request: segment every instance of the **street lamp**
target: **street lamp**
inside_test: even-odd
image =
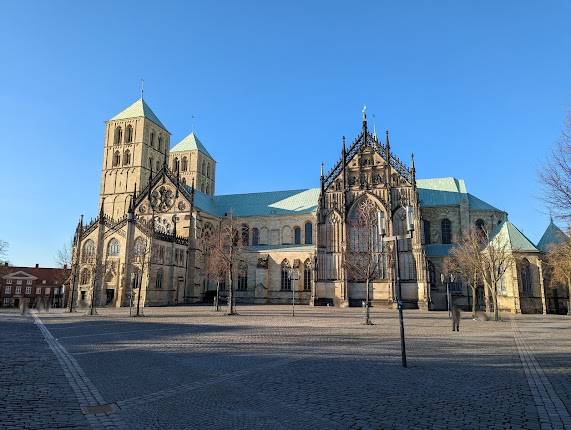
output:
[[[442,272],[441,275],[441,281],[443,285],[446,279],[446,290],[447,306],[449,318],[451,318],[451,303],[450,286],[449,288],[450,283],[454,282],[454,276],[451,272],[448,276],[447,278]]]
[[[295,315],[295,283],[299,278],[299,273],[297,269],[297,268],[289,266],[289,262],[286,261],[284,266],[287,272],[288,280],[290,281],[290,285],[292,293],[292,317],[296,316]]]
[[[401,359],[403,367],[407,367],[406,351],[404,327],[403,308],[402,292],[400,276],[399,253],[399,240],[412,239],[414,230],[414,209],[410,206],[404,206],[405,213],[406,229],[406,233],[401,235],[396,235],[385,237],[384,234],[385,229],[383,224],[381,223],[382,229],[381,227],[382,240],[390,241],[394,241],[395,258],[394,256],[395,266],[395,293],[397,296],[397,306],[399,313],[400,336],[401,344]],[[379,213],[379,223],[381,218]]]

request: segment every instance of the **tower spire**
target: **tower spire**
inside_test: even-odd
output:
[[[141,78],[141,85],[140,89],[141,93],[141,99],[143,99],[144,93],[144,79]]]

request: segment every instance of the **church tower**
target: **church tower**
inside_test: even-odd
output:
[[[196,189],[208,195],[214,195],[215,191],[215,176],[216,162],[193,131],[170,150],[170,154],[169,165],[172,171],[178,174],[182,182],[189,185],[194,181]]]
[[[130,198],[135,188],[141,189],[148,181],[151,174],[159,170],[168,159],[170,140],[170,133],[142,98],[141,98],[106,122],[104,144],[103,166],[102,170],[100,194],[100,206],[103,201],[103,209],[105,214],[115,219],[120,218],[127,213]]]

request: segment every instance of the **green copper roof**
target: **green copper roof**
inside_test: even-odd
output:
[[[458,206],[463,201],[467,203],[469,208],[473,210],[494,211],[500,210],[467,192],[466,186],[464,180],[451,177],[444,178],[422,179],[417,179],[417,188],[421,207]]]
[[[251,216],[275,216],[284,215],[307,214],[316,212],[320,189],[318,188],[309,189],[240,194],[214,196],[210,196],[195,190],[195,202],[196,206],[208,213],[219,216],[232,212],[235,215],[240,217]]]
[[[193,132],[188,135],[171,149],[170,152],[178,152],[187,151],[198,150],[212,159],[213,158],[209,153],[193,131]]]
[[[538,250],[528,238],[513,224],[509,221],[505,221],[499,226],[497,226],[490,242],[492,243],[496,242],[501,244],[508,243],[508,245],[512,251],[521,252],[538,252]]]
[[[145,99],[140,98],[131,105],[110,119],[112,120],[127,119],[132,118],[143,117],[148,119],[161,127],[165,130],[167,129],[158,118],[144,100]]]
[[[551,219],[550,223],[544,233],[537,245],[537,248],[543,252],[548,252],[551,245],[559,244],[569,238],[567,236],[559,227],[557,227]]]

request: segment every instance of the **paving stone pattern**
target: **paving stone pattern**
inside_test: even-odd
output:
[[[373,309],[374,326],[361,325],[361,309],[310,308],[299,306],[293,319],[287,306],[239,307],[240,316],[227,316],[204,307],[147,308],[145,318],[131,318],[124,309],[101,309],[99,317],[62,313],[40,314],[36,325],[31,317],[0,316],[0,339],[10,339],[16,332],[24,335],[13,345],[24,345],[31,360],[42,357],[54,370],[27,368],[21,374],[35,384],[43,374],[62,399],[58,414],[80,428],[189,429],[249,428],[254,429],[349,429],[446,429],[570,429],[567,418],[571,409],[571,348],[570,339],[571,318],[556,316],[516,316],[513,321],[493,322],[472,321],[465,313],[460,332],[453,332],[446,313],[404,312],[409,368],[401,368],[398,318],[394,311]],[[35,414],[25,414],[30,405],[13,398],[11,422],[17,429]],[[7,388],[17,384],[10,371],[16,360],[0,364]],[[55,428],[46,423],[39,420],[37,428]],[[88,406],[108,407],[103,411]],[[43,401],[46,392],[35,401]],[[9,356],[18,355],[10,348]],[[0,409],[5,407],[2,395]]]

